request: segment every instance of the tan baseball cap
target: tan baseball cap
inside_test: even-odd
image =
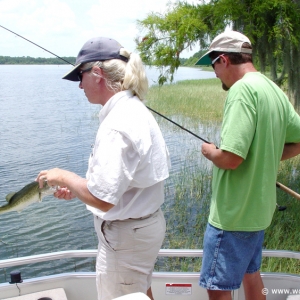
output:
[[[247,43],[251,45],[250,41],[246,36],[239,32],[235,31],[227,31],[222,33],[215,37],[210,46],[208,51],[197,61],[195,65],[207,65],[211,64],[211,60],[209,56],[210,53],[214,51],[222,52],[227,53],[231,52],[236,53],[246,53],[250,54],[252,53],[252,49],[242,48],[243,43]]]

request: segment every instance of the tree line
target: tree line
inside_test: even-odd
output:
[[[0,65],[5,65],[5,64],[9,65],[13,64],[28,65],[56,65],[69,64],[66,62],[70,62],[70,64],[75,64],[76,58],[77,57],[62,57],[62,59],[58,58],[42,58],[40,57],[36,58],[28,56],[19,57],[1,56],[0,57]],[[183,65],[190,66],[194,64],[192,63],[191,62],[191,58],[187,59],[188,58],[180,58],[180,64]]]
[[[67,64],[67,62],[70,62],[71,64],[75,64],[76,57],[62,57],[65,61],[59,58],[43,58],[39,57],[37,58],[26,56],[20,57],[0,56],[0,65],[13,64],[35,65],[56,65]]]

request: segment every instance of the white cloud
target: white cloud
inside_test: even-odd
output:
[[[142,0],[138,1],[134,0],[128,0],[126,1],[118,0],[39,0],[0,0],[0,25],[4,26],[52,52],[60,56],[76,56],[82,45],[90,38],[97,36],[106,36],[114,38],[119,41],[122,45],[130,50],[135,50],[134,38],[138,35],[138,30],[136,24],[137,19],[142,19],[152,12],[164,12],[167,8],[167,3],[176,1],[162,0],[154,0],[150,1]],[[17,56],[52,57],[52,55],[46,52],[22,39],[0,28],[0,37],[1,41],[0,55]],[[190,4],[198,0],[189,0]]]
[[[59,46],[63,37],[65,37],[71,30],[75,32],[76,22],[74,13],[65,1],[53,0],[50,1],[46,0],[42,1],[34,0],[13,0],[15,1],[2,0],[0,3],[0,24],[33,42],[53,52],[57,50],[59,54]],[[14,35],[0,28],[0,37],[2,41],[2,45],[0,51],[0,55],[17,56],[40,56],[47,57],[51,56],[37,47]]]

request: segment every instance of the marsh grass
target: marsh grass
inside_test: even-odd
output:
[[[201,142],[190,137],[189,133],[185,133],[179,128],[156,116],[158,122],[168,143],[169,134],[178,135],[178,140],[169,147],[170,153],[175,162],[170,175],[166,183],[166,199],[163,209],[167,223],[167,230],[163,248],[184,249],[202,249],[203,236],[207,221],[211,194],[212,165],[202,157],[200,150]],[[208,79],[206,80],[191,80],[161,87],[152,87],[148,96],[147,105],[201,136],[205,135],[208,140],[218,144],[219,140],[219,133],[222,117],[224,101],[227,94],[222,90],[218,79]],[[299,215],[300,202],[277,188],[277,201],[279,205],[288,206],[286,210],[281,212],[276,210],[271,224],[265,234],[264,249],[270,249],[300,251],[300,219]],[[198,272],[201,266],[201,258],[159,258],[154,269],[162,271],[193,271]],[[299,193],[299,187],[300,158],[296,157],[290,160],[281,162],[278,174],[278,181]],[[275,272],[299,273],[300,262],[294,259],[263,258],[262,271]],[[188,144],[190,151],[184,151]]]
[[[300,205],[299,200],[295,199],[283,191],[277,188],[277,203],[288,208],[284,211],[275,211],[271,225],[266,229],[264,247],[267,249],[276,249],[283,250],[300,251],[300,219],[299,215],[300,209]],[[300,160],[300,156],[295,157],[295,158],[281,162],[277,178],[279,182],[290,188],[295,192],[300,193],[299,184]],[[264,258],[262,268],[265,271],[272,272],[270,271],[285,272],[299,274],[300,268],[300,264],[299,260],[292,259]]]
[[[157,86],[151,87],[150,91],[147,98],[148,100],[147,105],[154,109],[159,109],[160,113],[171,116],[179,116],[184,117],[203,123],[215,121],[220,121],[222,116],[222,110],[226,94],[220,87],[220,81],[217,79],[206,79],[204,80],[190,80],[179,82],[175,84],[168,85],[161,87]]]

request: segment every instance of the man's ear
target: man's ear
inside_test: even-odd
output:
[[[97,66],[95,67],[94,67],[92,71],[93,75],[97,77],[97,80],[95,80],[99,83],[101,80],[102,77],[103,79],[103,73],[102,69]]]
[[[225,62],[227,66],[228,65],[230,64],[230,61],[228,57],[229,56],[223,55],[219,58],[222,60],[223,60],[224,64]]]
[[[95,66],[92,71],[95,75],[102,77],[103,77],[103,73],[102,69],[97,66]]]

